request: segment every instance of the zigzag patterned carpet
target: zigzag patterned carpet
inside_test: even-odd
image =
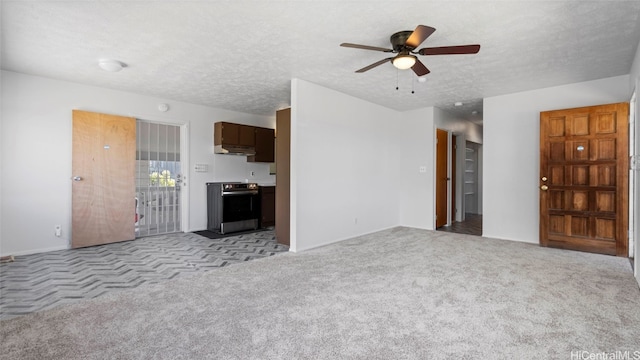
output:
[[[227,237],[219,239],[211,239],[192,233],[178,233],[142,238],[130,241],[79,249],[57,251],[16,257],[15,262],[0,264],[0,319],[6,319],[75,302],[81,299],[94,298],[113,291],[137,287],[143,284],[159,283],[173,278],[224,266],[230,264],[269,256],[288,251],[288,247],[276,242],[273,230]]]

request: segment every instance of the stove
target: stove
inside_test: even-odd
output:
[[[224,234],[246,230],[254,230],[259,227],[260,207],[259,186],[255,183],[227,182],[214,182],[212,183],[207,183],[207,198],[208,230]]]

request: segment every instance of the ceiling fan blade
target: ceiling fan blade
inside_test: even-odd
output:
[[[431,71],[419,60],[417,58],[415,63],[411,68],[417,76],[422,76],[427,75]]]
[[[379,47],[364,45],[349,43],[343,43],[339,46],[346,47],[362,49],[386,52],[392,52],[392,49],[390,49]]]
[[[433,47],[420,49],[418,52],[421,55],[441,55],[464,54],[473,54],[478,53],[480,49],[480,45],[475,44],[473,45],[447,46],[441,47]]]
[[[390,60],[394,58],[390,57],[379,61],[356,71],[356,73],[362,73],[367,71],[378,66],[390,61]]]
[[[414,49],[416,48],[433,33],[436,29],[431,27],[422,25],[418,25],[414,31],[405,42],[405,45]]]

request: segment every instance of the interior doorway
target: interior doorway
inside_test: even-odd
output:
[[[452,134],[451,141],[447,143],[448,149],[441,149],[441,141],[438,137],[438,152],[445,153],[447,150],[450,155],[447,168],[442,167],[441,174],[450,171],[449,177],[444,177],[449,184],[449,179],[453,179],[450,183],[450,196],[447,203],[450,214],[450,219],[447,223],[437,226],[436,229],[442,231],[482,236],[482,144],[465,140],[465,136]],[[439,188],[436,183],[436,193],[441,195]],[[442,175],[436,175],[436,179],[442,179]]]

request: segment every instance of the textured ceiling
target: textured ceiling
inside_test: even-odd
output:
[[[2,0],[2,69],[139,93],[237,111],[270,115],[290,103],[290,79],[296,77],[398,110],[436,106],[472,119],[481,118],[483,97],[627,74],[640,39],[640,1],[327,1],[12,1]],[[423,83],[410,71],[398,71],[389,63],[360,74],[353,71],[389,56],[381,52],[339,47],[342,41],[389,48],[389,35],[400,30],[413,30],[419,23],[437,29],[420,47],[481,43],[481,51],[475,55],[424,56],[420,58],[431,71]],[[122,72],[106,73],[96,65],[100,58],[118,59],[128,65]],[[453,103],[458,101],[466,104],[455,109]],[[471,117],[473,109],[480,115]]]

